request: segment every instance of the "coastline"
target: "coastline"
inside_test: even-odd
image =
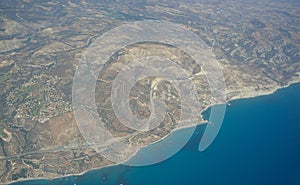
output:
[[[265,91],[255,91],[257,92],[249,91],[250,92],[244,94],[244,96],[240,95],[241,96],[236,96],[233,98],[226,100],[226,102],[222,103],[217,103],[206,106],[200,113],[202,117],[202,113],[209,109],[210,107],[221,104],[226,104],[227,106],[229,102],[237,100],[254,98],[264,96],[271,95],[278,91],[279,90],[285,89],[295,84],[300,83],[300,76],[299,79],[292,79],[290,82],[283,86],[280,86],[274,87]],[[121,165],[132,158],[142,149],[149,146],[149,145],[141,147],[138,151],[137,151],[130,156],[127,160],[122,163],[117,163],[108,165],[101,167],[92,168],[84,171],[80,173],[63,175],[59,176],[55,176],[47,178],[48,177],[38,178],[28,178],[20,179],[6,183],[3,183],[3,185],[13,185],[14,183],[30,181],[47,180],[52,180],[64,178],[72,177],[76,178],[76,176],[80,176],[92,171],[97,170],[99,170],[115,166]],[[205,120],[199,123],[191,125],[180,127],[173,130],[166,136],[165,136],[154,143],[159,142],[167,137],[174,132],[180,130],[184,129],[189,128],[203,124],[207,124],[208,122],[209,121]]]

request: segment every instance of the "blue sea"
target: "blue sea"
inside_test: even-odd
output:
[[[216,139],[208,149],[202,152],[198,152],[198,145],[204,130],[205,126],[198,126],[193,136],[186,146],[179,151],[176,155],[165,161],[154,165],[139,167],[132,167],[121,165],[91,171],[81,176],[75,176],[48,181],[44,180],[28,181],[16,183],[12,185],[75,185],[121,185],[221,185],[300,185],[300,84],[295,84],[287,88],[278,91],[271,95],[232,101],[230,106],[227,107],[224,121],[221,129]],[[209,114],[209,109],[203,114],[206,118]],[[180,134],[181,130],[173,133]]]

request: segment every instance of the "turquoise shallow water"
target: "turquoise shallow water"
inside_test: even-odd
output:
[[[71,185],[75,184],[80,185],[163,185],[242,185],[300,185],[300,84],[296,84],[284,89],[280,90],[271,95],[247,99],[237,100],[231,102],[231,106],[227,107],[225,119],[218,136],[214,142],[208,149],[203,152],[197,150],[198,144],[205,126],[198,126],[192,138],[186,146],[170,159],[155,165],[139,167],[117,166],[91,171],[81,176],[58,179],[50,181],[42,180],[30,181],[15,183],[12,185]],[[205,112],[205,116],[209,115],[209,110]]]

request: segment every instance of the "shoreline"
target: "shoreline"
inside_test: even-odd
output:
[[[236,100],[247,99],[265,96],[271,95],[275,93],[280,90],[285,89],[291,86],[292,85],[300,83],[300,77],[297,81],[297,79],[293,79],[287,84],[283,86],[274,87],[271,89],[267,91],[256,92],[250,91],[249,91],[248,95],[246,92],[245,96],[237,96],[228,100],[227,100],[223,103],[217,103],[206,106],[200,113],[202,118],[202,113],[209,109],[210,107],[221,104],[226,104],[228,107],[228,103]],[[96,170],[100,170],[111,167],[120,165],[124,165],[127,166],[126,164],[122,164],[124,163],[132,158],[142,149],[149,146],[150,145],[147,145],[142,147],[131,155],[127,160],[122,163],[117,163],[108,165],[101,167],[92,168],[84,171],[80,173],[64,175],[60,176],[51,177],[47,178],[48,177],[42,178],[28,178],[20,179],[6,183],[1,184],[4,185],[13,185],[13,183],[23,182],[30,181],[47,180],[49,181],[57,179],[72,177],[76,178],[77,176],[81,176],[92,171]],[[207,124],[208,122],[209,121],[203,119],[201,122],[196,124],[180,127],[173,130],[170,133],[154,143],[159,142],[169,136],[176,131],[180,130],[197,126],[203,124]]]

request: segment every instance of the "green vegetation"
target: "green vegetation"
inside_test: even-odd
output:
[[[42,99],[34,108],[32,112],[33,117],[34,116],[37,116],[40,110],[45,103],[46,101],[46,99],[45,94]]]
[[[5,75],[0,76],[0,83],[4,82],[11,78],[12,77],[12,73],[8,72],[10,73],[6,73]]]
[[[40,110],[44,103],[44,101],[40,102],[34,107],[34,108],[32,112],[33,117],[34,116],[37,116],[39,112],[39,110]]]
[[[2,127],[0,127],[0,137],[3,138],[8,138],[8,136],[5,132],[4,134],[4,128]]]
[[[21,88],[17,88],[16,91],[18,94],[24,97],[26,97],[29,93],[35,89],[35,87],[33,86],[27,86],[29,87]]]

